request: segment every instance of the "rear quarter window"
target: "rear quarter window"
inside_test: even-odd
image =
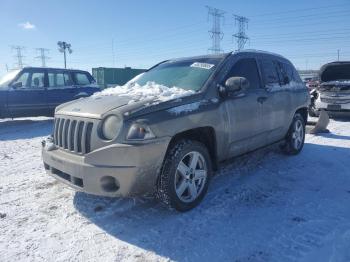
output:
[[[91,84],[91,80],[88,74],[86,73],[74,73],[74,77],[77,85],[87,85]]]

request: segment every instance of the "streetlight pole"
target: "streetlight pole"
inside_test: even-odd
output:
[[[64,41],[60,41],[57,43],[59,47],[59,51],[63,53],[64,55],[64,66],[66,69],[66,51],[67,49],[70,54],[74,51],[71,48],[71,44],[68,43]]]

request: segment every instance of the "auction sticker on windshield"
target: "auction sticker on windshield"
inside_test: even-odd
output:
[[[214,65],[214,64],[205,63],[195,62],[189,66],[194,67],[205,69],[209,69],[208,70],[212,68]]]

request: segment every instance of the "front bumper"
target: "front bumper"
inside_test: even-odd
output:
[[[162,164],[170,139],[171,138],[162,138],[143,144],[132,145],[126,144],[114,144],[107,147],[101,148],[84,155],[77,155],[62,149],[57,148],[53,145],[48,146],[43,143],[42,154],[45,169],[48,174],[76,190],[97,195],[114,197],[119,196],[132,196],[153,193],[155,189],[158,174]]]

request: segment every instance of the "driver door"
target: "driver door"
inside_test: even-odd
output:
[[[39,69],[33,70],[23,70],[21,74],[15,79],[10,88],[8,94],[8,109],[10,117],[17,117],[36,116],[45,115],[47,110],[46,101],[45,70]]]
[[[264,91],[261,87],[261,82],[256,60],[254,57],[245,57],[239,59],[234,63],[222,84],[224,84],[227,79],[231,77],[244,77],[248,80],[250,85],[248,89],[240,91],[225,100],[225,105],[228,115],[229,125],[229,152],[231,157],[242,154],[255,149],[263,145],[264,143],[264,133],[262,127],[263,120],[262,115],[262,104],[258,101]]]

